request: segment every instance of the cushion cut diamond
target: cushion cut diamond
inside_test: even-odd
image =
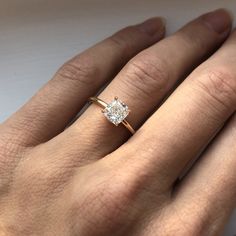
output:
[[[109,103],[103,111],[104,114],[107,119],[111,122],[116,125],[120,124],[128,115],[129,114],[129,110],[128,106],[121,101],[116,98],[110,103]]]

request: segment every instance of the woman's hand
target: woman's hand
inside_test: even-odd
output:
[[[202,16],[188,24],[173,35],[162,40],[165,32],[163,22],[160,18],[153,18],[140,25],[128,27],[79,55],[62,66],[51,81],[46,85],[22,108],[0,126],[0,235],[19,236],[96,236],[100,235],[159,236],[202,236],[220,235],[235,204],[236,184],[236,151],[235,147],[236,133],[236,121],[234,113],[236,108],[236,32],[232,33],[222,47],[217,50],[231,32],[231,18],[225,10],[220,10]],[[130,132],[121,125],[117,127],[108,122],[97,105],[90,105],[72,125],[65,129],[70,122],[83,107],[89,97],[95,95],[108,81],[109,84],[98,97],[108,102],[117,96],[126,103],[132,111],[128,119],[138,132],[127,141]],[[181,181],[175,182],[187,167],[185,166],[201,154],[200,158]]]

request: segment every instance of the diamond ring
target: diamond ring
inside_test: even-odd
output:
[[[130,111],[127,105],[122,102],[122,101],[117,98],[119,97],[115,97],[113,101],[112,101],[108,104],[102,100],[96,97],[91,97],[90,96],[89,101],[94,103],[99,106],[103,109],[102,112],[107,119],[112,123],[117,126],[121,123],[122,124],[133,134],[135,133],[135,131],[126,119],[126,118],[130,112]]]

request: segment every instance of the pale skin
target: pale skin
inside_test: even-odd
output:
[[[162,18],[153,18],[140,25],[127,27],[64,64],[50,81],[25,105],[0,126],[0,236],[6,236],[68,236],[116,236],[120,235],[139,236],[191,236],[210,236],[221,235],[235,205],[236,187],[236,151],[235,147],[236,131],[236,32],[231,30],[232,20],[230,14],[221,9],[213,13],[203,15],[189,23],[173,35],[163,39],[165,32],[165,27]],[[95,95],[109,81],[109,85],[98,96],[107,102],[117,96],[128,105],[131,111],[128,120],[137,131],[132,137],[124,126],[114,126],[105,118],[98,106],[90,105],[74,123],[68,127],[70,122],[86,103],[88,98]],[[197,159],[186,174],[186,166]]]

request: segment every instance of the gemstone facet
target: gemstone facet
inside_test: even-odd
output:
[[[130,111],[129,110],[128,106],[121,101],[116,97],[115,98],[115,99],[104,108],[103,112],[105,116],[109,121],[117,126],[119,124],[127,117]]]

